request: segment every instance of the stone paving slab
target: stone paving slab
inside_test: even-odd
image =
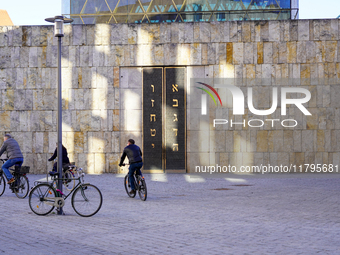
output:
[[[281,178],[250,179],[240,183],[233,179],[195,179],[183,174],[145,174],[149,195],[145,202],[141,201],[137,195],[134,199],[128,198],[123,185],[123,175],[104,174],[102,175],[86,175],[85,180],[99,187],[103,195],[103,206],[95,216],[88,218],[79,217],[71,207],[69,198],[64,206],[65,216],[53,214],[46,216],[37,216],[29,209],[28,198],[20,200],[7,189],[0,199],[0,254],[212,254],[340,254],[339,231],[340,224],[339,215],[339,179]],[[45,175],[28,175],[31,184]]]

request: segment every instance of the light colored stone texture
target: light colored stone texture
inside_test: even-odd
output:
[[[244,44],[242,43],[234,43],[233,46],[233,64],[235,65],[243,63],[243,57],[244,49],[243,51]]]
[[[287,42],[287,62],[290,63],[296,63],[297,57],[297,46],[296,42]]]
[[[211,32],[210,23],[202,22],[197,23],[199,24],[200,28],[200,42],[207,43],[211,41]]]
[[[238,26],[237,21],[232,21],[230,22],[229,23],[229,38],[230,42],[238,42]]]
[[[292,20],[290,23],[290,41],[298,41],[298,21],[296,20]]]
[[[337,58],[337,48],[338,42],[336,41],[326,41],[325,46],[325,61],[328,62],[335,62],[335,61]]]
[[[15,47],[11,48],[11,67],[19,67],[20,65],[20,47]]]
[[[179,41],[179,23],[171,23],[171,31],[170,29],[171,33],[171,43],[178,43]]]
[[[280,41],[280,21],[271,21],[273,22],[269,22],[269,41],[276,41],[276,42]]]
[[[244,43],[244,64],[254,64],[254,43]]]
[[[0,29],[0,46],[8,46],[8,38],[7,34],[8,30],[8,27],[4,26],[1,26]]]
[[[320,40],[324,41],[327,40],[331,40],[332,37],[330,32],[331,28],[331,20],[327,20],[323,19],[325,20],[320,20]]]
[[[171,41],[171,23],[161,23],[160,26],[160,43],[170,43]]]
[[[297,42],[297,63],[306,63],[306,43],[304,42]]]
[[[266,42],[262,45],[264,45],[263,50],[263,62],[264,64],[269,63],[273,63],[273,43],[269,42]]]
[[[193,65],[201,65],[202,57],[202,45],[197,43],[193,43],[195,44],[190,44],[190,63]],[[225,52],[224,51],[224,56],[226,56]],[[223,52],[220,54],[223,55]],[[225,47],[224,48],[225,50]]]
[[[298,40],[301,41],[308,41],[309,39],[309,20],[299,20],[298,23]]]
[[[246,42],[250,42],[252,41],[251,39],[252,35],[251,30],[251,25],[254,23],[248,22],[243,22],[242,25],[242,41],[246,43]]]
[[[257,131],[257,147],[256,151],[259,152],[267,152],[268,150],[268,131]]]
[[[212,22],[211,24],[210,22],[211,36],[211,42],[217,42],[215,43],[223,42],[224,42],[224,40],[220,38],[223,37],[224,34],[221,32],[221,28],[223,32],[223,23],[217,22]]]

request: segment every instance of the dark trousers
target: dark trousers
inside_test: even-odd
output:
[[[53,166],[53,172],[57,172],[57,162],[55,162]],[[70,163],[62,163],[62,168],[63,168],[69,164]]]
[[[135,171],[137,171],[137,174],[140,175],[141,175],[141,171],[140,170],[143,165],[143,162],[137,162],[139,163],[134,163],[130,164],[129,169],[129,174],[128,172],[129,176],[130,186],[132,190],[133,190],[137,189],[135,187],[134,180],[133,176]]]

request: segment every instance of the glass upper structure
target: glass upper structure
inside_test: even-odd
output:
[[[72,24],[120,23],[151,23],[174,22],[199,22],[220,21],[265,20],[271,20],[294,19],[298,18],[298,0],[63,0],[62,5],[62,14],[75,20]]]

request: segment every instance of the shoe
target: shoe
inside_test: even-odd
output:
[[[10,184],[14,182],[15,180],[16,179],[12,178],[6,183],[9,184]]]
[[[134,195],[135,194],[135,190],[131,190],[129,193],[130,195]]]

